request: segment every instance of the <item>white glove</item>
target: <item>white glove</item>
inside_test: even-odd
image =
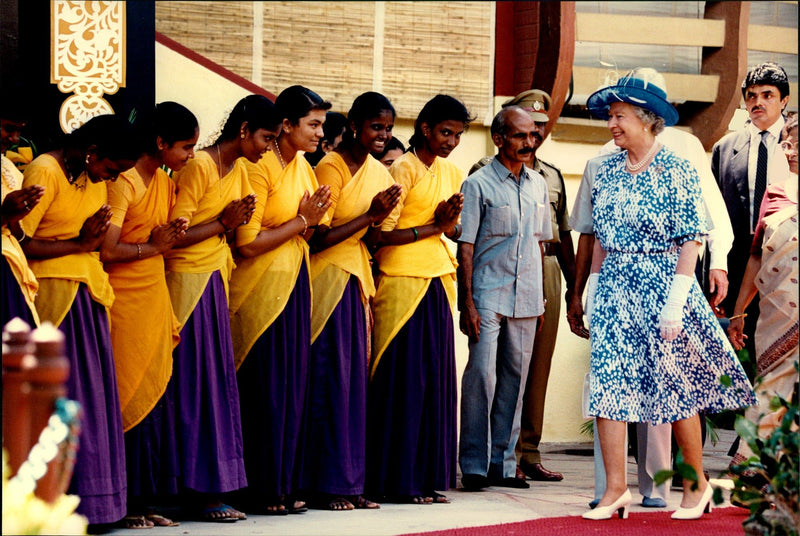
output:
[[[587,328],[591,323],[591,316],[594,306],[594,302],[596,290],[599,278],[599,273],[591,273],[588,278],[586,288],[586,299],[584,307],[584,313],[586,318]]]
[[[675,274],[667,299],[659,317],[659,326],[661,337],[668,341],[674,340],[680,333],[683,329],[682,319],[683,313],[683,308],[687,301],[690,290],[694,282],[694,276]]]

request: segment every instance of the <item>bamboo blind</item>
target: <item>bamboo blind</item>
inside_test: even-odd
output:
[[[409,2],[385,2],[383,62],[381,91],[393,102],[399,117],[415,118],[424,103],[438,93],[447,93],[463,101],[474,116],[483,117],[489,114],[493,87],[492,38],[493,2]],[[373,89],[373,68],[375,31],[375,2],[283,2],[263,2],[263,35],[262,80],[254,81],[275,94],[292,84],[306,85],[334,104],[334,110],[346,112],[357,94]],[[251,2],[221,2],[172,1],[156,3],[156,27],[158,31],[244,77],[251,78],[253,9]]]
[[[156,30],[201,55],[243,77],[250,79],[252,66],[252,42],[253,10],[251,2],[227,1],[159,1],[155,2],[156,10]]]
[[[335,110],[346,112],[357,95],[372,89],[374,18],[375,2],[264,2],[264,47],[262,85],[277,95],[282,89],[294,84],[301,84],[319,93],[323,98],[332,102]]]
[[[462,100],[472,114],[480,118],[488,114],[493,90],[493,67],[491,63],[493,43],[491,25],[494,2],[386,2],[386,30],[384,52],[384,92],[391,97],[400,116],[414,118],[425,103],[437,93],[446,93]]]

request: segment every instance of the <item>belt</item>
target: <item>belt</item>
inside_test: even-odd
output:
[[[560,244],[555,242],[543,242],[544,256],[556,256]]]

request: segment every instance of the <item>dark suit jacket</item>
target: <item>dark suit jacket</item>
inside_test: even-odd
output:
[[[729,286],[728,295],[722,304],[728,316],[732,314],[748,259],[752,236],[750,232],[750,207],[748,176],[748,164],[750,144],[750,135],[746,128],[729,134],[715,144],[712,150],[711,168],[723,197],[731,222],[734,234],[734,242],[728,257],[728,272]]]

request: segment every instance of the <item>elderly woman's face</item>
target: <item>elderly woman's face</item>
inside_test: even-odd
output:
[[[607,122],[608,127],[611,133],[615,144],[621,148],[626,149],[643,139],[646,134],[646,126],[636,114],[633,106],[627,103],[619,102],[614,102],[609,107],[609,118]]]
[[[798,128],[796,127],[791,130],[788,138],[782,141],[781,146],[788,161],[791,172],[798,175]]]

